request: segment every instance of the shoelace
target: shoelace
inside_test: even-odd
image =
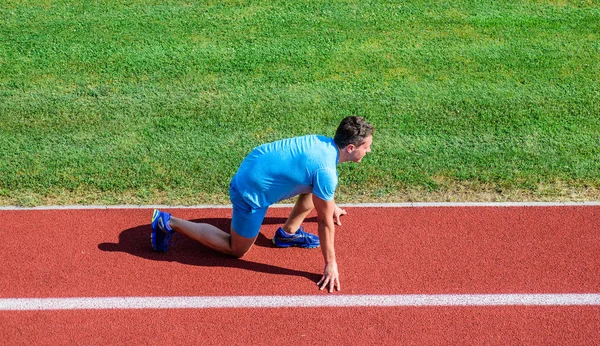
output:
[[[305,232],[301,229],[299,229],[296,233],[297,235],[301,235],[305,240],[306,241],[311,244],[315,243],[315,240],[312,235],[306,232]]]

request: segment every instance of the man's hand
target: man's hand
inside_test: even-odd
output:
[[[343,209],[340,208],[336,205],[334,213],[334,221],[336,225],[340,226],[342,225],[340,219],[341,216],[347,214],[347,211]]]
[[[324,274],[321,280],[317,284],[320,288],[321,291],[329,285],[328,291],[331,293],[335,287],[338,292],[341,288],[340,286],[339,275],[337,265],[335,262],[326,264],[324,271]]]

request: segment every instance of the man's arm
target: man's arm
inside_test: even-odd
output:
[[[335,288],[340,291],[340,285],[339,276],[336,259],[334,245],[335,226],[334,225],[334,213],[336,209],[336,205],[334,201],[326,201],[321,199],[313,194],[313,202],[318,215],[318,231],[325,264],[324,274],[321,280],[317,283],[321,290],[328,286],[329,293]]]

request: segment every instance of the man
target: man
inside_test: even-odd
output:
[[[254,149],[243,161],[230,183],[230,194],[233,210],[230,233],[225,232],[209,224],[191,222],[174,217],[167,213],[155,210],[152,219],[152,247],[158,251],[166,251],[171,237],[174,232],[182,233],[208,247],[223,253],[240,258],[248,251],[255,241],[269,206],[282,200],[295,196],[299,196],[287,221],[276,232],[272,242],[279,247],[297,246],[307,248],[321,247],[325,262],[324,275],[317,284],[321,290],[327,287],[330,293],[334,289],[341,290],[334,246],[335,223],[341,225],[339,217],[347,213],[334,203],[334,194],[338,181],[336,165],[343,162],[359,162],[370,150],[374,128],[362,117],[352,116],[343,119],[338,128],[334,138],[316,135],[311,135],[286,139],[262,145]],[[317,209],[318,231],[319,236],[304,232],[301,224],[313,209]]]

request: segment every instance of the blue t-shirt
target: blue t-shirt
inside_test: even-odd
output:
[[[237,189],[246,202],[254,208],[264,208],[280,201],[300,194],[311,193],[324,200],[328,201],[332,200],[338,183],[337,166],[339,152],[332,138],[318,135],[310,135],[299,137],[291,138],[264,144],[256,148],[244,159],[237,172],[233,178]]]

